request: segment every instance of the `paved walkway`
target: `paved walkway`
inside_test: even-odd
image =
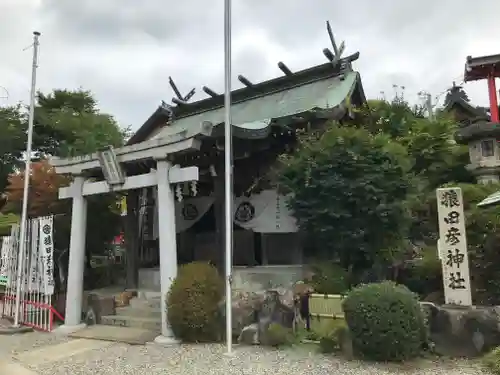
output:
[[[25,375],[64,375],[71,374],[120,375],[173,374],[192,375],[214,374],[291,375],[302,375],[306,373],[313,375],[349,374],[356,375],[390,375],[394,374],[417,375],[478,375],[483,373],[477,365],[467,361],[447,362],[422,361],[417,364],[398,366],[389,366],[363,363],[356,361],[349,362],[339,358],[321,355],[302,348],[277,351],[256,347],[238,347],[232,357],[225,356],[225,346],[215,344],[207,345],[183,345],[164,348],[153,344],[144,346],[134,346],[84,339],[70,340],[52,335],[36,333],[31,333],[20,336],[0,336],[0,347],[3,351],[3,362],[0,356],[0,374]]]

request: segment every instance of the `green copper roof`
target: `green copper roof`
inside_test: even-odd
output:
[[[344,74],[318,80],[300,85],[270,94],[238,102],[232,105],[232,125],[241,130],[251,132],[261,132],[267,129],[272,120],[300,114],[319,109],[332,109],[340,105],[349,99],[360,78],[358,73],[351,71]],[[220,107],[175,120],[171,126],[164,128],[152,138],[159,138],[172,132],[199,126],[204,121],[209,121],[215,126],[224,123],[224,107]]]
[[[500,191],[497,192],[492,194],[479,203],[478,204],[479,207],[486,207],[500,204]]]

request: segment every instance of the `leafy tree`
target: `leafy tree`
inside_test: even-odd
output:
[[[38,93],[35,111],[33,149],[42,160],[47,156],[67,157],[88,154],[108,145],[121,146],[129,130],[120,128],[112,116],[100,112],[96,101],[90,92],[82,90],[71,91],[67,90],[55,90],[49,94]],[[70,182],[69,178],[57,175],[45,160],[32,165],[34,166],[29,194],[29,216],[55,214],[55,250],[59,253],[55,256],[67,258],[67,251],[69,247],[71,200],[58,201],[58,189]],[[121,219],[115,207],[118,198],[114,193],[103,196],[89,197],[88,202],[87,239],[86,244],[88,268],[92,254],[101,254],[107,250],[107,245],[118,232],[121,224]],[[8,202],[3,212],[19,214],[21,209],[24,174],[22,168],[11,168],[7,170],[11,176],[7,194]],[[18,125],[20,142],[13,147],[17,152],[13,158],[18,166],[20,157],[25,147],[25,117],[21,116]],[[65,258],[61,266],[66,267]],[[92,277],[87,277],[87,281],[92,280]]]
[[[465,167],[469,161],[468,148],[455,142],[454,137],[457,130],[457,125],[452,118],[443,113],[432,121],[423,116],[423,108],[416,106],[412,107],[401,97],[396,96],[392,101],[374,100],[368,101],[368,105],[357,110],[356,119],[352,126],[365,129],[374,134],[385,134],[393,140],[401,143],[406,147],[413,164],[411,172],[419,177],[418,182],[428,189],[434,189],[445,182],[452,181],[470,183],[474,182],[474,177]]]
[[[0,236],[9,236],[11,232],[11,228],[14,224],[18,224],[20,220],[19,216],[14,214],[9,214],[5,215],[0,213]]]
[[[421,117],[421,111],[419,107],[411,108],[409,104],[397,95],[391,102],[384,100],[368,100],[367,105],[355,110],[357,114],[355,122],[350,125],[368,130],[371,134],[378,134],[382,133],[388,135],[393,139],[397,139],[406,135],[410,132],[412,123],[416,117]]]
[[[26,136],[25,132],[26,128],[25,119],[21,106],[4,107],[0,107],[0,197],[7,187],[9,175],[19,166],[19,162],[25,149]]]
[[[364,129],[344,128],[333,125],[322,134],[306,136],[301,139],[299,148],[294,154],[282,156],[281,184],[294,193],[291,203],[301,229],[323,246],[323,254],[339,261],[344,268],[350,268],[355,272],[370,268],[375,264],[393,260],[392,249],[396,249],[400,246],[406,232],[408,216],[405,207],[405,201],[411,185],[410,164],[404,147],[392,141],[385,134],[373,135]]]
[[[68,177],[56,174],[54,169],[46,160],[42,160],[31,164],[31,169],[30,182],[28,194],[28,217],[35,217],[64,213],[64,208],[62,202],[58,200],[58,189],[69,184],[70,181]],[[11,174],[9,178],[9,184],[7,192],[7,203],[5,209],[8,212],[15,212],[20,213],[23,199],[24,183],[24,170]]]
[[[474,178],[470,172],[465,168],[469,161],[469,155],[467,146],[457,144],[453,138],[457,129],[456,124],[449,118],[443,116],[433,121],[426,119],[414,119],[409,132],[400,141],[407,147],[409,155],[413,160],[412,172],[416,175],[426,184],[428,189],[434,189],[443,184],[450,181],[470,183],[474,182]]]
[[[87,154],[109,145],[120,147],[131,129],[121,129],[112,116],[100,112],[98,108],[97,103],[89,91],[79,90],[75,91],[61,90],[55,90],[49,96],[38,92],[38,105],[35,110],[35,126],[34,147],[42,155],[56,155],[62,157],[74,156]]]

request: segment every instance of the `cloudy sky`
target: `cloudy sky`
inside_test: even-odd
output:
[[[116,116],[120,123],[137,129],[162,100],[170,101],[173,94],[168,82],[168,76],[172,76],[184,94],[195,86],[198,98],[204,97],[201,87],[206,85],[219,92],[223,92],[223,0],[185,0],[181,1],[139,0],[0,0],[0,85],[8,91],[8,100],[4,90],[0,89],[0,105],[29,101],[31,50],[26,48],[32,41],[32,31],[42,32],[37,87],[45,92],[55,88],[84,88],[94,92],[103,110]],[[404,86],[407,99],[417,101],[417,91],[426,90],[437,96],[447,89],[454,79],[458,83],[462,80],[465,57],[500,53],[500,1],[492,0],[405,0],[354,0],[344,1],[321,0],[233,0],[233,75],[243,74],[253,81],[263,80],[282,74],[276,63],[282,59],[294,71],[325,62],[322,49],[330,46],[324,21],[330,20],[336,39],[346,41],[346,54],[358,51],[362,54],[354,67],[360,72],[368,98],[380,97],[382,91],[389,99],[394,93],[393,85]],[[464,86],[475,104],[487,105],[487,88],[484,82],[470,83]],[[240,87],[235,78],[233,87]]]

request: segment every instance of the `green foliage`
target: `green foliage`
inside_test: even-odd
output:
[[[427,334],[424,316],[416,296],[405,287],[397,285],[391,282],[383,282],[359,286],[351,291],[343,303],[345,318],[352,336],[353,348],[356,354],[368,359],[380,361],[402,361],[418,357],[425,343]]]
[[[56,155],[64,157],[83,155],[110,145],[117,147],[123,145],[126,130],[121,129],[112,116],[100,112],[97,106],[97,102],[89,91],[79,90],[74,91],[62,90],[55,90],[47,96],[38,92],[38,105],[35,109],[35,121],[34,148],[42,155]]]
[[[221,339],[221,319],[219,305],[223,296],[223,281],[216,269],[207,263],[199,262],[193,262],[180,267],[177,278],[174,281],[168,295],[167,302],[167,312],[169,321],[176,337],[186,342],[209,342]]]
[[[325,294],[343,294],[349,289],[349,275],[347,271],[341,267],[331,262],[321,262],[312,266],[313,275],[311,279],[311,286],[313,287],[314,293]]]
[[[468,146],[457,144],[454,140],[454,135],[457,129],[456,123],[451,119],[445,117],[441,117],[434,121],[430,121],[427,119],[414,119],[412,123],[411,130],[401,139],[402,143],[406,145],[409,154],[413,160],[412,173],[419,177],[429,189],[434,189],[443,184],[450,181],[461,182],[474,182],[474,178],[470,172],[465,167],[469,162]]]
[[[333,353],[341,350],[342,341],[347,333],[348,329],[347,325],[344,319],[334,319],[329,322],[326,330],[319,333],[319,348],[322,353]]]
[[[429,246],[421,250],[419,258],[415,260],[405,268],[403,277],[398,280],[412,291],[419,294],[422,298],[434,292],[442,290],[442,266],[437,254],[437,250],[436,246]]]
[[[482,359],[483,366],[494,375],[500,375],[500,347],[496,348],[484,356]]]
[[[380,261],[386,261],[380,249],[397,248],[406,231],[407,217],[404,201],[410,188],[411,178],[408,174],[409,164],[404,148],[383,135],[372,135],[367,130],[331,126],[323,134],[304,137],[297,152],[283,157],[280,185],[293,192],[294,196],[290,203],[301,229],[319,243],[328,245],[323,247],[328,259],[338,259],[342,268],[365,269]]]
[[[411,107],[403,98],[396,96],[392,101],[374,100],[368,101],[368,105],[357,110],[356,122],[352,125],[368,130],[371,134],[383,134],[400,143],[406,147],[412,163],[411,173],[419,177],[419,183],[430,189],[434,189],[443,183],[451,181],[460,182],[474,182],[473,175],[464,167],[469,163],[468,146],[456,144],[454,137],[458,125],[444,113],[432,121],[422,116],[422,107]]]
[[[358,109],[354,126],[368,130],[371,134],[383,134],[387,135],[393,139],[397,139],[406,135],[409,133],[414,119],[421,116],[421,110],[417,107],[411,107],[403,98],[396,96],[393,100],[389,101],[383,100],[369,100],[366,106]]]
[[[11,229],[12,225],[19,223],[20,219],[21,218],[17,215],[13,214],[7,214],[5,215],[0,213],[0,236],[9,236],[10,234]]]
[[[26,118],[20,105],[8,107],[0,107],[0,195],[4,192],[8,184],[8,177],[20,164],[20,160],[26,147]]]
[[[271,323],[268,328],[267,334],[268,340],[268,345],[275,347],[289,346],[295,341],[295,337],[292,330],[281,325],[276,323]]]

